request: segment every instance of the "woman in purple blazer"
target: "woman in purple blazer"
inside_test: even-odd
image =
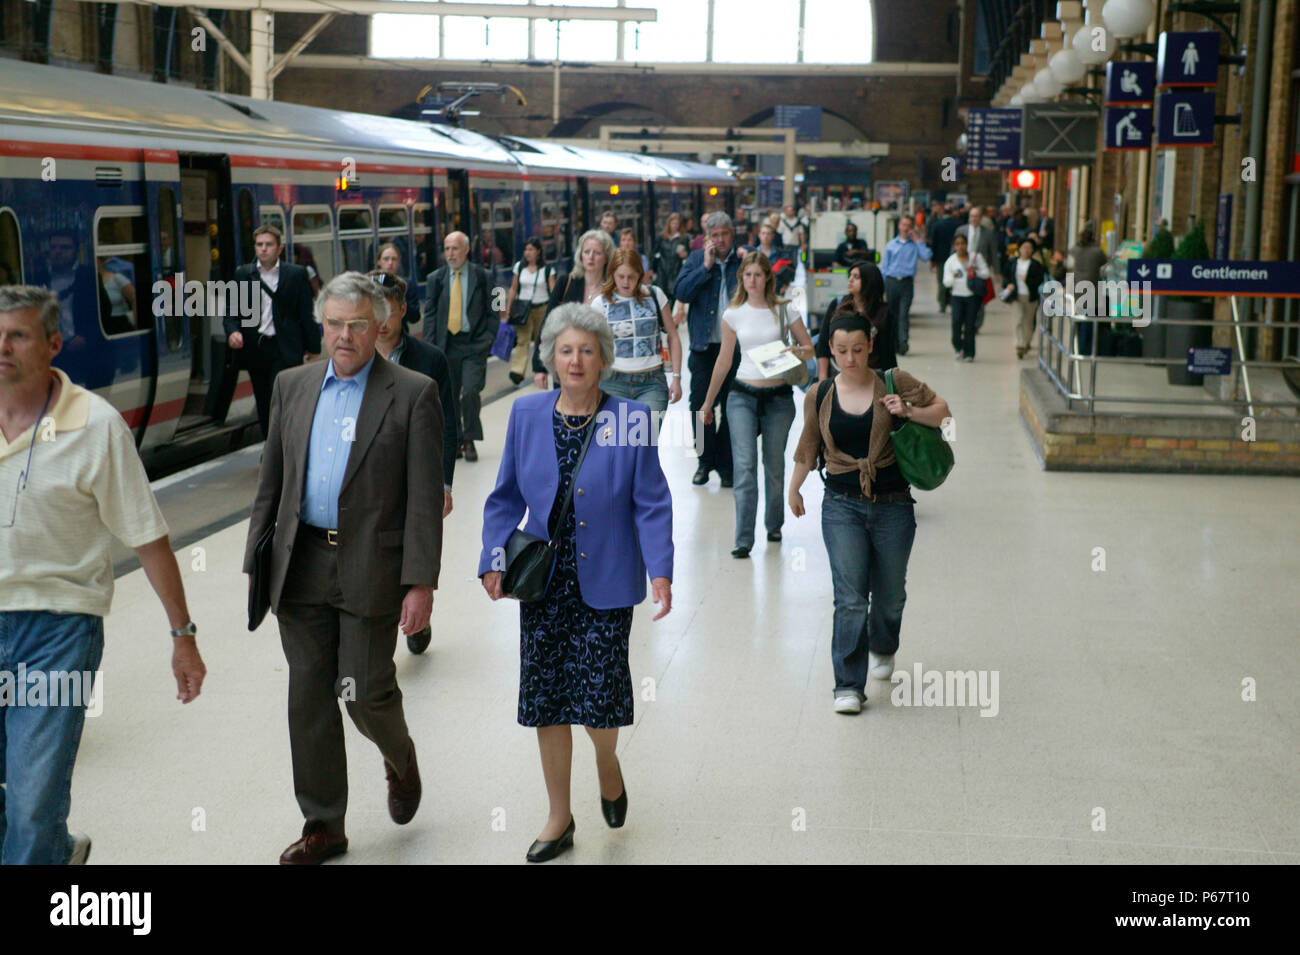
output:
[[[589,306],[573,303],[557,307],[547,318],[539,341],[542,361],[560,380],[560,389],[518,398],[512,406],[496,487],[485,503],[479,576],[493,601],[502,598],[502,571],[506,542],[527,511],[526,532],[558,541],[554,568],[543,599],[521,605],[521,667],[518,722],[536,728],[550,807],[548,821],[526,855],[529,862],[546,862],[572,846],[575,826],[570,804],[572,725],[584,725],[595,747],[603,815],[610,828],[624,825],[628,797],[615,751],[619,727],[633,723],[633,693],[627,653],[634,605],[644,601],[648,574],[661,618],[670,611],[673,557],[671,496],[659,462],[652,415],[647,404],[601,393],[600,382],[615,359],[613,336],[605,317]],[[563,527],[556,526],[570,483],[577,481]],[[588,429],[595,429],[580,472],[573,474]]]

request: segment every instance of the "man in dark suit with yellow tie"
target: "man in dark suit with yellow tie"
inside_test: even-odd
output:
[[[442,418],[436,382],[376,356],[376,338],[388,308],[382,289],[361,273],[345,272],[323,287],[315,307],[330,360],[286,370],[276,378],[257,494],[252,508],[244,571],[252,572],[255,545],[267,527],[276,525],[270,561],[270,599],[289,666],[289,724],[295,791],[306,821],[301,838],[282,853],[281,864],[315,864],[346,851],[347,775],[340,698],[359,731],[378,746],[386,763],[389,815],[400,825],[413,818],[422,794],[414,746],[406,725],[393,660],[398,627],[415,634],[428,624],[439,571],[442,539]]]
[[[467,461],[477,461],[474,441],[483,439],[481,419],[481,394],[485,381],[487,359],[500,323],[492,307],[491,283],[487,273],[482,267],[468,261],[470,246],[469,238],[463,232],[451,232],[444,240],[445,265],[428,275],[423,317],[423,338],[446,353],[461,418],[461,452]]]

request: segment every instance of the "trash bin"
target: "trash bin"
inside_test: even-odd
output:
[[[1149,317],[1151,323],[1140,329],[1142,341],[1141,357],[1148,359],[1163,359],[1165,355],[1166,338],[1165,334],[1166,326],[1160,322],[1164,311],[1162,304],[1165,296],[1156,296],[1152,295],[1152,313]]]
[[[1212,328],[1208,326],[1193,326],[1166,324],[1165,329],[1165,357],[1179,359],[1179,363],[1166,366],[1168,384],[1198,386],[1202,384],[1204,375],[1188,373],[1186,366],[1187,349],[1195,347],[1209,347],[1212,342]],[[1164,316],[1171,321],[1184,320],[1198,320],[1206,321],[1214,319],[1214,305],[1212,299],[1196,298],[1169,297],[1163,309]]]

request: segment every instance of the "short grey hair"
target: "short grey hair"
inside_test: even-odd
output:
[[[603,364],[602,379],[612,372],[614,361],[614,343],[613,334],[605,315],[589,306],[574,302],[561,305],[554,309],[545,320],[540,337],[539,356],[545,367],[553,374],[554,368],[555,343],[558,336],[567,329],[575,329],[595,335],[599,343]]]
[[[706,233],[716,228],[723,228],[734,232],[734,225],[732,219],[726,212],[718,210],[710,213],[705,216],[702,224],[703,228]]]
[[[582,251],[589,240],[594,240],[600,243],[605,255],[606,271],[615,252],[614,243],[609,234],[598,228],[583,233],[576,246],[576,253],[574,257],[574,266],[570,276],[572,280],[582,278],[585,274],[581,256]]]
[[[26,285],[0,285],[0,314],[35,309],[39,312],[40,322],[47,340],[60,331],[61,310],[57,294],[43,287]]]
[[[341,300],[358,307],[363,298],[371,303],[375,321],[381,323],[387,321],[390,313],[390,308],[383,288],[366,275],[356,271],[349,271],[338,274],[323,287],[315,300],[314,309],[315,320],[319,324],[323,322],[325,305],[330,300]]]

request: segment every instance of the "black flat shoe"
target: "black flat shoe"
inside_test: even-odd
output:
[[[726,488],[733,488],[733,477],[730,475],[720,475],[720,479],[721,487]]]
[[[692,479],[692,485],[701,486],[707,484],[709,479],[710,469],[701,465],[695,473]]]
[[[521,384],[523,380],[523,375],[514,372],[510,372],[509,377],[510,381],[515,385]]]
[[[733,558],[742,559],[748,558],[750,554],[750,548],[744,547],[738,547],[732,550],[731,555]]]
[[[604,819],[610,828],[619,828],[624,825],[627,813],[628,801],[626,787],[622,777],[620,764],[620,781],[622,785],[622,793],[613,801],[607,800],[601,797],[601,806]]]
[[[782,542],[782,532],[779,530],[766,533],[768,542]]]
[[[550,861],[574,845],[575,821],[571,815],[570,823],[558,839],[545,841],[535,840],[527,852],[526,860],[530,863],[538,863]]]

